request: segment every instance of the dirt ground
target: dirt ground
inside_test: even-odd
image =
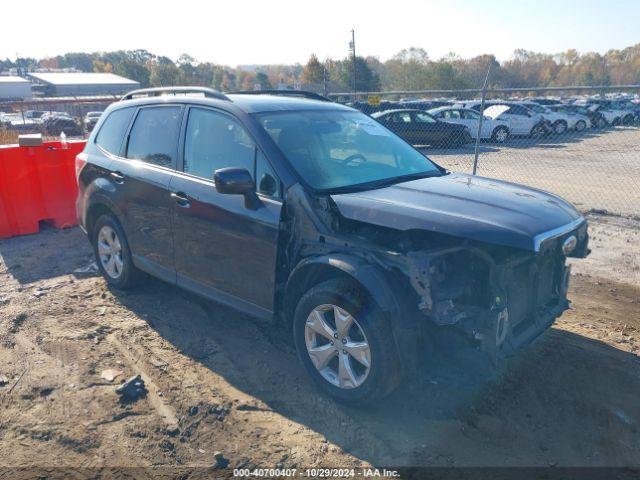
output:
[[[215,465],[214,452],[222,452],[230,467],[399,466],[640,466],[640,222],[615,217],[591,216],[594,252],[588,260],[575,261],[570,297],[573,304],[552,329],[509,363],[504,375],[492,382],[480,382],[462,372],[434,372],[426,362],[423,371],[410,373],[414,379],[372,410],[341,406],[318,394],[304,373],[283,333],[272,325],[249,318],[152,279],[129,294],[111,290],[96,274],[75,272],[91,263],[90,246],[78,229],[55,231],[0,241],[0,467],[207,466]],[[141,373],[150,393],[136,402],[121,403],[114,389],[123,379]],[[123,372],[111,383],[100,376],[108,368]]]

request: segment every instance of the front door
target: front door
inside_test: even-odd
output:
[[[213,109],[192,107],[189,111],[185,132],[182,165],[182,172],[177,173],[171,184],[173,203],[175,258],[178,283],[221,302],[259,316],[268,316],[273,309],[277,248],[281,203],[280,185],[268,161],[239,121],[227,114]],[[214,171],[226,167],[246,168],[257,180],[257,194],[259,202],[253,204],[240,195],[221,194],[216,190],[213,178]]]

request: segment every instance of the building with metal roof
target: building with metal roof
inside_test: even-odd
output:
[[[0,76],[0,100],[20,100],[29,99],[32,97],[31,84],[28,80],[17,76],[4,76]]]
[[[121,95],[129,91],[140,87],[139,82],[117,75],[110,73],[75,73],[47,72],[32,72],[27,74],[29,78],[33,81],[33,87],[34,91],[43,96],[76,96],[99,95]]]

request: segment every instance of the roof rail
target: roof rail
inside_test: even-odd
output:
[[[177,94],[200,93],[205,97],[214,98],[222,100],[230,100],[227,96],[216,90],[205,87],[176,86],[172,87],[162,87],[146,88],[134,90],[127,93],[119,100],[122,101],[129,100],[137,96],[159,96],[165,94]]]
[[[254,90],[256,91],[246,90],[226,92],[229,94],[241,94],[264,95],[290,96],[295,97],[300,97],[322,101],[332,102],[332,100],[320,94],[313,92],[301,90],[296,90],[288,89],[282,90],[269,89],[265,90]]]

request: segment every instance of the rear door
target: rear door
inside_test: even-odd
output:
[[[429,114],[421,112],[412,112],[411,116],[413,128],[415,132],[413,144],[427,144],[431,145],[438,144],[445,142],[448,138],[452,129],[449,128],[447,123],[442,121],[438,121]]]
[[[505,111],[502,115],[510,124],[512,133],[518,135],[528,135],[533,127],[534,124],[529,113],[524,107],[517,105],[510,105],[508,110]]]
[[[134,263],[140,268],[169,281],[175,281],[175,271],[173,259],[173,241],[171,229],[171,211],[173,204],[170,199],[169,186],[177,164],[178,141],[183,109],[181,105],[164,105],[139,107],[124,146],[124,158],[116,158],[110,166],[111,175],[119,201],[119,209],[122,213],[123,226],[132,251]]]
[[[273,308],[278,232],[282,204],[280,183],[266,158],[239,121],[225,112],[203,107],[189,108],[181,149],[181,170],[172,181],[175,257],[178,284],[257,316],[269,316]],[[246,168],[257,181],[256,194],[260,201],[255,205],[247,203],[244,196],[218,193],[213,180],[214,171],[226,167]]]
[[[480,117],[479,113],[471,109],[467,109],[461,110],[459,112],[461,116],[461,123],[468,128],[468,129],[473,139],[477,138]],[[481,134],[480,138],[486,138],[487,124],[489,122],[483,122],[483,131]]]

